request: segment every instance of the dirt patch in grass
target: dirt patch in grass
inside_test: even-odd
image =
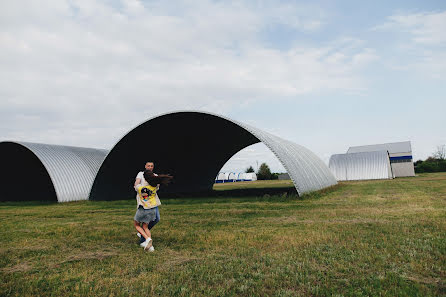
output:
[[[439,278],[435,278],[425,277],[418,275],[412,275],[410,276],[406,276],[407,279],[418,283],[428,284],[432,285],[436,285],[441,284],[442,286],[446,286],[446,283]]]
[[[102,260],[106,258],[118,255],[118,252],[114,251],[94,251],[92,252],[86,251],[82,252],[78,252],[72,253],[65,259],[56,263],[53,263],[47,266],[50,268],[57,268],[61,265],[64,264],[69,263],[86,260]]]
[[[26,262],[22,262],[24,263],[20,263],[11,267],[5,267],[1,269],[2,272],[9,273],[22,272],[26,272],[32,269],[33,267],[33,266]]]
[[[118,253],[113,251],[97,251],[93,252],[84,252],[76,254],[72,254],[68,256],[66,260],[61,263],[67,262],[80,261],[82,260],[93,259],[101,260],[105,258],[113,256],[118,255]]]
[[[188,263],[195,262],[202,259],[202,258],[190,254],[186,254],[172,250],[168,249],[170,250],[164,250],[163,253],[165,253],[167,257],[165,261],[161,263],[158,267],[158,269],[162,271],[166,269],[169,269],[176,266],[184,265]]]
[[[371,218],[359,218],[345,219],[341,218],[339,219],[335,218],[331,219],[303,219],[300,217],[281,217],[283,218],[278,218],[274,220],[274,224],[288,224],[292,223],[301,224],[318,224],[322,223],[327,224],[378,224],[388,223],[390,220]]]

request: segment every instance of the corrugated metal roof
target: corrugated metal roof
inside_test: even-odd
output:
[[[374,151],[372,152],[367,152],[343,154],[336,154],[331,156],[329,162],[329,168],[335,176],[338,181],[355,180],[382,179],[391,179],[393,176],[388,153],[387,151]]]
[[[294,184],[299,195],[331,186],[337,184],[336,180],[325,163],[312,152],[303,146],[299,145],[243,123],[233,121],[250,132],[269,148],[279,160],[286,170]]]
[[[393,153],[410,152],[412,151],[411,147],[411,143],[410,141],[407,141],[403,142],[388,143],[380,144],[369,145],[359,146],[354,146],[349,148],[347,152],[348,153],[356,153],[363,152],[380,151],[385,150],[392,154]]]
[[[160,115],[146,121],[129,131],[112,149],[106,158],[97,175],[90,194],[90,199],[96,200],[111,199],[123,199],[131,194],[132,188],[125,185],[115,185],[111,180],[122,180],[136,170],[135,164],[144,162],[144,158],[151,158],[156,155],[158,164],[168,163],[175,157],[175,164],[169,164],[168,170],[177,171],[172,173],[177,179],[177,183],[170,187],[179,192],[190,192],[211,189],[218,171],[227,159],[223,159],[252,144],[262,142],[273,152],[288,172],[294,184],[299,195],[334,185],[338,183],[325,163],[309,150],[304,147],[243,123],[212,113],[197,111],[178,111]],[[170,135],[157,143],[155,148],[148,139],[141,139],[140,135],[148,135],[152,130],[161,135]],[[192,182],[180,182],[188,180],[189,172],[180,168],[196,167],[200,166],[201,175]],[[206,149],[206,141],[220,151]],[[184,138],[186,134],[194,139]],[[144,147],[144,152],[138,150]],[[199,150],[201,155],[195,155]],[[138,142],[138,146],[133,145]]]
[[[93,182],[97,172],[108,151],[100,149],[77,147],[24,142],[11,142],[24,146],[38,158],[46,169],[52,181],[57,197],[58,202],[62,202],[82,200],[87,200]]]

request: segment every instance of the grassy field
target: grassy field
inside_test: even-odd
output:
[[[257,188],[283,188],[294,187],[292,181],[290,180],[260,180],[256,181],[238,182],[222,183],[214,184],[214,185],[213,189],[217,191],[232,190],[236,189]]]
[[[235,296],[310,296],[446,296],[446,174],[423,174],[417,177],[391,180],[342,183],[328,190],[301,197],[282,195],[232,198],[224,197],[185,199],[162,199],[161,221],[153,230],[155,253],[144,252],[137,244],[137,238],[131,223],[135,210],[135,201],[95,202],[88,201],[59,204],[31,203],[0,203],[0,277],[0,296],[92,296]]]

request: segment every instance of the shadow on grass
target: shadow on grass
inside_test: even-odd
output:
[[[338,184],[337,185],[309,193],[299,196],[295,187],[271,188],[252,188],[242,189],[220,190],[214,190],[202,192],[190,193],[161,193],[163,199],[176,199],[180,198],[191,199],[217,199],[240,198],[244,198],[258,200],[268,200],[272,199],[277,200],[295,200],[318,199],[345,186]]]
[[[295,187],[290,187],[280,188],[274,187],[276,188],[250,188],[242,189],[220,190],[213,190],[200,192],[186,193],[160,193],[164,199],[175,198],[199,198],[203,197],[210,198],[215,198],[238,197],[261,197],[265,195],[274,196],[298,196],[297,192]]]
[[[160,197],[162,201],[174,203],[180,203],[185,200],[196,203],[228,202],[226,200],[232,200],[240,202],[251,201],[289,201],[298,200],[319,199],[330,193],[346,186],[342,184],[338,184],[324,189],[299,196],[295,187],[271,188],[248,188],[244,189],[216,190],[190,193],[160,193]],[[12,201],[8,202],[1,202],[0,207],[15,207],[38,206],[59,204],[57,202],[49,201]],[[63,204],[93,203],[97,205],[101,203],[101,207],[107,207],[107,201],[94,201],[87,200],[83,201],[66,202]],[[114,200],[112,205],[108,206],[112,208],[116,207],[116,203],[125,205],[130,200],[134,200],[134,197],[130,197],[122,200]]]
[[[50,200],[46,201],[40,200],[42,201],[33,200],[35,201],[4,201],[0,202],[0,207],[5,207],[9,206],[14,207],[20,207],[35,206],[50,205],[57,204],[57,202]]]

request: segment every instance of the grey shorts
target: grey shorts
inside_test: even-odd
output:
[[[155,208],[149,209],[145,209],[141,206],[139,206],[135,214],[134,219],[136,221],[141,223],[147,223],[147,224],[156,219],[156,210]]]

